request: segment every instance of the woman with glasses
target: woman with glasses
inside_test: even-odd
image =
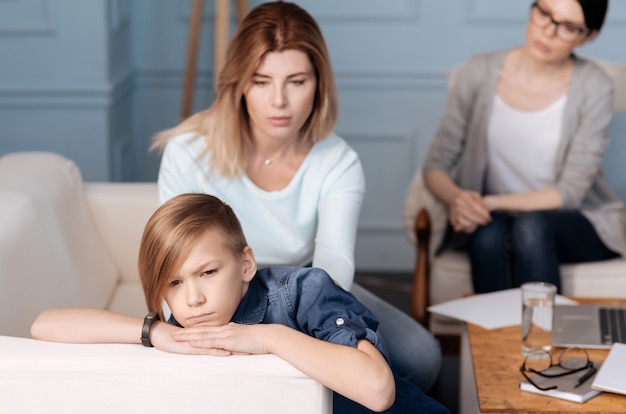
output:
[[[473,57],[457,68],[443,116],[423,166],[424,176],[428,189],[449,207],[450,230],[443,247],[467,246],[471,263],[473,284],[476,292],[495,291],[512,287],[528,281],[539,280],[555,284],[560,291],[559,264],[598,261],[626,255],[626,213],[623,203],[607,189],[601,167],[602,159],[609,142],[608,126],[612,116],[613,88],[610,78],[594,63],[576,56],[573,50],[595,39],[600,32],[608,6],[608,0],[539,0],[531,4],[524,45]]]

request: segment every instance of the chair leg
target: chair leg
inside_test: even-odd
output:
[[[434,335],[439,341],[442,355],[447,356],[460,356],[460,335]]]
[[[431,228],[430,219],[427,210],[423,209],[419,211],[416,217],[414,226],[417,240],[416,261],[414,272],[411,299],[411,316],[424,326],[428,326],[428,320],[427,309],[429,301],[428,297],[429,293],[429,248]]]

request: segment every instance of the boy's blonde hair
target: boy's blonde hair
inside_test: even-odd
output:
[[[169,200],[156,210],[147,223],[143,234],[139,251],[138,266],[146,301],[149,311],[157,311],[163,321],[162,302],[167,285],[172,275],[178,271],[200,237],[209,229],[217,229],[221,234],[223,243],[237,257],[242,254],[247,244],[241,225],[231,207],[215,197],[207,194],[181,194]]]
[[[279,52],[287,50],[299,50],[309,57],[317,78],[317,85],[312,112],[301,129],[299,138],[301,143],[314,143],[328,136],[334,128],[338,112],[338,99],[328,51],[321,30],[310,14],[296,4],[277,1],[262,4],[251,10],[241,23],[228,46],[225,64],[219,75],[216,98],[211,107],[190,117],[174,128],[160,132],[155,136],[152,148],[163,148],[171,138],[184,133],[193,132],[196,138],[202,136],[207,140],[203,156],[208,154],[211,167],[226,178],[243,175],[252,144],[249,119],[244,96],[244,92],[265,55],[270,52]]]

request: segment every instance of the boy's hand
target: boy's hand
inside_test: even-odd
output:
[[[180,341],[174,340],[173,333],[184,331],[184,329],[164,322],[156,321],[152,328],[151,335],[151,342],[155,348],[165,352],[181,354],[206,354],[222,356],[226,356],[232,353],[221,349],[205,349],[192,346],[190,342]]]
[[[179,329],[170,333],[173,340],[181,346],[190,347],[199,351],[194,353],[200,353],[214,355],[247,354],[268,354],[266,342],[272,331],[272,325],[256,324],[258,325],[245,325],[232,323],[218,327],[196,326],[191,328]]]

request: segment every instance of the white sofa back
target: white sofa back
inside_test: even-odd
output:
[[[157,183],[85,183],[84,188],[85,199],[96,231],[103,242],[116,267],[118,274],[118,283],[105,308],[118,312],[136,316],[145,316],[147,309],[137,267],[137,262],[139,247],[144,228],[149,218],[158,206]]]

